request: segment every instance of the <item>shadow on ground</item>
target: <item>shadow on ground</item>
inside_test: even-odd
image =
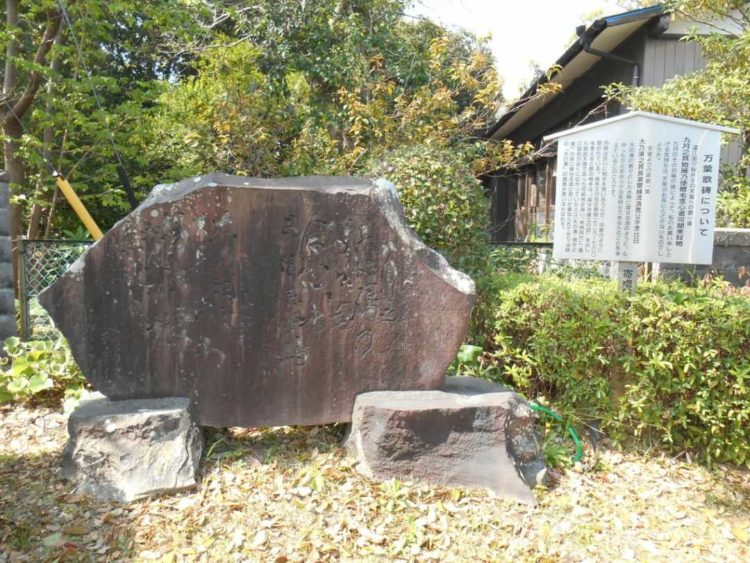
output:
[[[311,427],[287,427],[254,429],[234,428],[209,428],[205,430],[205,448],[202,466],[204,474],[228,460],[235,460],[252,465],[267,465],[282,469],[292,468],[319,454],[333,451],[341,447],[347,424],[334,424],[325,426]]]

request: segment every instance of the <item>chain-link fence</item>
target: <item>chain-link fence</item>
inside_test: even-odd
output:
[[[20,329],[22,339],[45,339],[54,338],[56,333],[52,328],[52,323],[45,311],[38,303],[37,296],[46,288],[59,278],[87,249],[93,241],[47,240],[20,240],[19,300],[20,304]]]

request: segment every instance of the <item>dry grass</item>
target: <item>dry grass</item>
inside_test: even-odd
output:
[[[374,483],[358,475],[339,449],[337,432],[331,428],[209,432],[207,444],[211,451],[204,463],[201,485],[195,492],[123,505],[98,502],[73,494],[57,471],[65,438],[65,418],[52,410],[17,408],[0,410],[0,561],[86,560],[241,561],[391,560],[638,561],[741,561],[750,559],[750,474],[737,470],[713,470],[665,458],[604,451],[588,465],[567,471],[557,489],[539,492],[535,509],[499,500],[481,492],[445,489],[397,482]]]

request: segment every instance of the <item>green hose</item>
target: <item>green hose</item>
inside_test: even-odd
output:
[[[573,462],[578,462],[583,458],[584,454],[582,442],[577,432],[573,426],[567,423],[566,428],[576,446],[576,451],[573,457]],[[529,404],[532,409],[538,412],[541,412],[551,417],[560,422],[564,422],[563,417],[558,413],[532,400]]]

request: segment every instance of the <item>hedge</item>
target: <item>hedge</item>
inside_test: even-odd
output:
[[[478,283],[483,292],[474,329],[476,338],[483,339],[504,379],[530,398],[544,396],[569,416],[601,422],[602,429],[618,441],[630,436],[659,443],[676,452],[687,450],[706,462],[731,462],[750,466],[750,299],[739,295],[728,295],[719,288],[693,288],[680,284],[642,284],[634,297],[617,292],[612,282],[599,280],[568,281],[552,276],[495,275]]]

